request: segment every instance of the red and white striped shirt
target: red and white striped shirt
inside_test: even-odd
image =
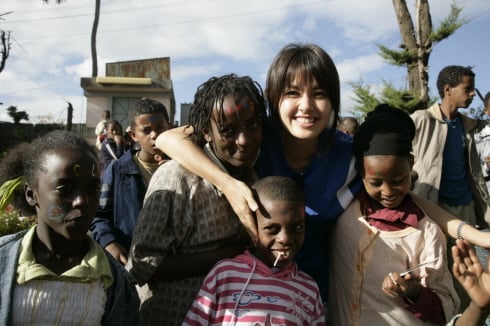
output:
[[[299,270],[296,264],[292,263],[275,273],[270,268],[247,251],[233,259],[219,261],[208,274],[182,325],[316,325],[325,325],[325,319],[322,302],[317,284],[310,276]]]

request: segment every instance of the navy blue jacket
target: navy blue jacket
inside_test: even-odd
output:
[[[130,246],[137,219],[142,206],[147,186],[133,157],[135,151],[126,151],[118,160],[111,163],[104,172],[102,176],[102,185],[99,204],[95,217],[91,225],[92,237],[104,248],[109,244],[116,241],[122,245],[129,251]]]

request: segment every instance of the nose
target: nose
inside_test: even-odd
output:
[[[382,195],[385,196],[392,196],[394,193],[393,188],[387,183],[383,183],[381,190]]]
[[[73,207],[82,207],[88,205],[88,197],[86,193],[81,191],[78,191],[75,195],[73,199]]]
[[[306,92],[304,92],[301,96],[299,100],[299,110],[303,112],[306,112],[310,110],[312,106],[312,99],[308,93]]]
[[[289,242],[290,236],[287,230],[288,229],[282,229],[276,236],[276,241],[284,245],[287,245]]]
[[[150,133],[150,138],[154,140],[157,138],[160,133],[161,132],[155,131],[157,130],[152,130]]]
[[[242,146],[246,145],[248,143],[249,137],[249,136],[245,130],[240,130],[237,135],[235,139],[236,144]]]

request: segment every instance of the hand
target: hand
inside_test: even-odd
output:
[[[486,271],[485,271],[474,250],[466,240],[456,240],[456,245],[451,248],[454,261],[452,270],[455,277],[464,288],[473,302],[482,309],[490,309],[490,275],[488,271],[490,267],[490,260]]]
[[[421,288],[418,278],[413,275],[409,273],[402,277],[398,272],[393,272],[386,275],[382,284],[382,289],[385,294],[391,298],[406,297],[414,301],[418,296],[420,292]]]
[[[127,263],[127,259],[128,253],[126,249],[120,244],[117,242],[113,242],[111,243],[105,247],[105,250],[109,252],[113,257],[124,265],[128,264]]]
[[[225,195],[234,211],[237,215],[251,238],[253,243],[256,244],[258,240],[257,227],[253,213],[259,208],[253,196],[251,189],[244,183],[235,179],[230,176],[229,180],[224,184],[225,186],[220,188]]]
[[[487,168],[490,168],[490,156],[485,156],[487,157],[483,157],[485,158],[483,159],[487,166]]]

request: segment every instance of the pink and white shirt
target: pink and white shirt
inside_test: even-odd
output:
[[[219,261],[208,274],[201,287],[199,292],[186,317],[183,325],[308,325],[325,325],[325,320],[322,302],[317,284],[311,277],[299,270],[296,264],[292,263],[276,273],[246,250],[245,253],[237,256],[233,259]]]

